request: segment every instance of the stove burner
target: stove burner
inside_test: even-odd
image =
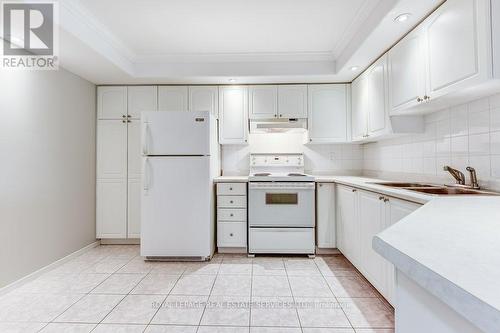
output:
[[[253,175],[258,177],[262,176],[269,176],[272,174],[268,173],[257,173]]]
[[[306,175],[299,173],[290,173],[286,176],[306,176]]]

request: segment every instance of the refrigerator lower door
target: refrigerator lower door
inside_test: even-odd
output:
[[[146,156],[185,155],[210,155],[210,123],[214,121],[209,112],[163,111],[142,112],[141,124],[142,142],[142,155]]]
[[[211,209],[212,189],[210,178],[210,156],[200,157],[145,157],[144,164],[142,187],[141,218],[141,255],[148,257],[199,257],[206,258],[212,256],[213,242],[213,210]]]

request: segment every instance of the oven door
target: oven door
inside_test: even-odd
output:
[[[249,185],[249,205],[248,210],[250,227],[314,227],[315,223],[315,182],[251,182]]]

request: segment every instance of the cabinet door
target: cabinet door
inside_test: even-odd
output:
[[[279,117],[286,118],[307,118],[307,85],[279,85],[278,88],[278,109]]]
[[[97,179],[119,179],[126,180],[127,176],[127,123],[120,120],[99,120],[97,126]]]
[[[219,103],[219,144],[247,144],[248,128],[248,88],[244,86],[227,86],[219,88]]]
[[[97,181],[96,192],[96,238],[127,238],[127,183],[126,179],[100,179]]]
[[[327,84],[323,85],[308,85],[308,118],[309,140],[312,143],[328,143],[343,142],[347,141],[347,117],[348,113],[347,92],[347,87],[343,84]]]
[[[387,102],[387,77],[386,73],[387,69],[387,58],[385,55],[370,67],[367,73],[368,91],[367,106],[368,104],[368,135],[371,137],[377,136],[387,132],[389,128],[389,120]]]
[[[358,265],[359,228],[357,218],[357,190],[353,188],[339,185],[337,185],[336,195],[337,205],[337,247],[353,264]]]
[[[317,197],[316,201],[317,213],[317,246],[320,248],[336,248],[336,222],[335,210],[335,183],[319,183],[317,189]]]
[[[102,86],[97,88],[97,107],[98,119],[121,119],[126,117],[127,113],[127,88],[120,86]]]
[[[157,111],[157,86],[128,86],[128,115],[133,119],[140,119],[141,113],[143,111]]]
[[[188,86],[158,86],[158,111],[188,111]]]
[[[127,149],[128,171],[128,179],[140,179],[141,177],[142,160],[141,143],[141,125],[140,120],[132,120],[128,125]]]
[[[372,240],[375,235],[384,229],[385,225],[385,207],[384,198],[379,194],[364,191],[360,191],[358,197],[358,213],[360,234],[361,262],[359,268],[365,276],[377,289],[383,293],[386,285],[385,280],[386,280],[385,259],[373,250],[372,245]]]
[[[429,18],[425,23],[427,42],[427,61],[428,87],[431,98],[465,87],[480,79],[480,66],[484,66],[481,70],[486,71],[485,63],[481,61],[489,46],[484,42],[484,38],[489,38],[485,32],[479,25],[487,21],[486,11],[483,7],[487,1],[473,0],[455,0],[446,2],[435,12]]]
[[[386,205],[385,212],[386,210],[385,227],[386,228],[396,223],[404,218],[410,214],[414,211],[421,207],[421,205],[414,203],[392,198],[390,198]],[[386,286],[384,296],[391,304],[395,305],[395,269],[392,263],[385,260],[383,266],[386,272]]]
[[[268,86],[266,85],[261,85],[257,86],[250,86],[248,94],[249,94],[249,119],[263,119],[276,118],[278,113],[277,104],[277,86],[273,85]]]
[[[388,74],[390,108],[393,113],[419,104],[425,95],[425,53],[423,52],[424,40],[424,33],[421,28],[417,28],[398,43],[388,53]]]
[[[219,99],[218,96],[218,86],[189,86],[189,111],[209,111],[217,120],[218,116]]]
[[[367,123],[368,117],[366,113],[367,99],[367,86],[366,75],[364,74],[352,82],[351,88],[352,92],[351,97],[352,95],[352,137],[353,141],[359,141],[364,139],[367,134]]]
[[[128,182],[127,209],[127,238],[140,238],[141,218],[141,196],[142,192],[141,183],[141,179],[129,179]]]

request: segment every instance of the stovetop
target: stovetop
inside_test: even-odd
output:
[[[261,182],[309,182],[314,181],[314,177],[304,173],[304,155],[299,153],[293,154],[276,154],[251,154],[250,161],[250,170],[249,181],[254,182],[258,181]]]
[[[249,182],[264,182],[268,181],[281,182],[311,182],[315,179],[313,176],[301,173],[277,173],[263,172],[254,173],[249,175]]]

